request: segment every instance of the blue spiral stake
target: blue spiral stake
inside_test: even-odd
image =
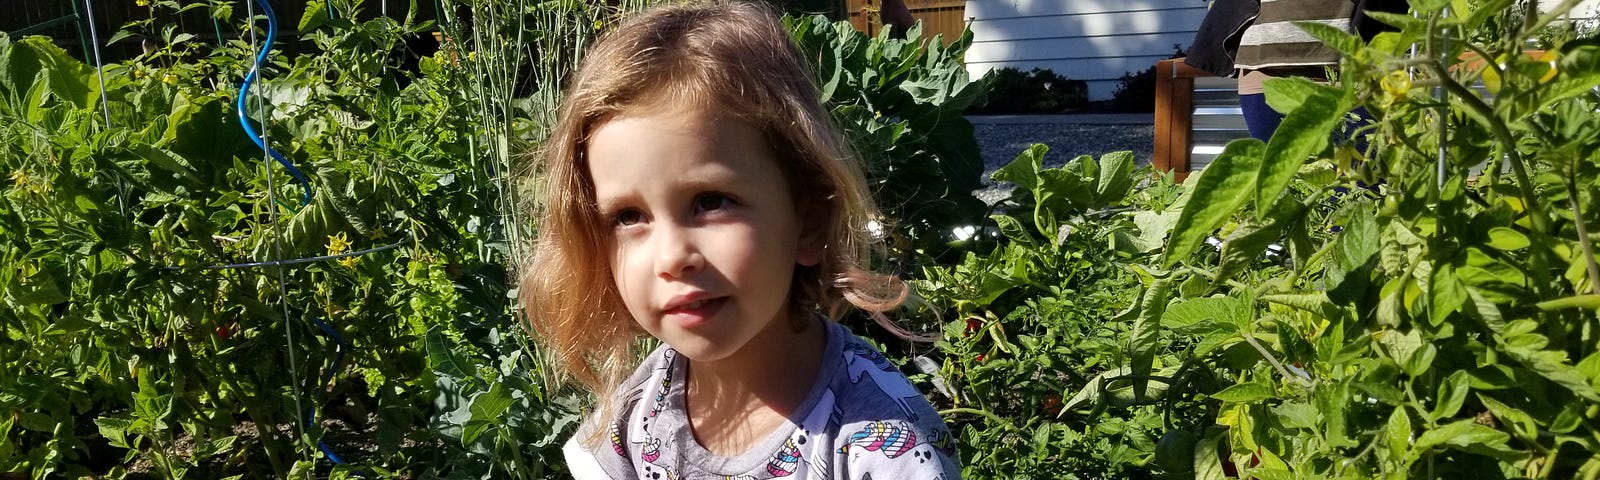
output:
[[[265,143],[264,137],[255,130],[248,118],[247,103],[248,93],[259,73],[260,69],[264,66],[275,39],[277,31],[277,20],[274,12],[267,0],[256,0],[262,8],[268,24],[268,29],[265,40],[240,88],[237,103],[238,118],[241,125],[253,143],[265,151],[280,164],[301,184],[303,191],[302,205],[310,205],[312,197],[312,190],[308,178],[286,158],[282,154]]]
[[[325,388],[330,385],[333,377],[343,366],[345,352],[350,346],[345,340],[331,325],[313,317],[313,321],[323,333],[335,341],[336,354],[334,363],[323,375],[319,388]],[[339,456],[324,442],[319,440],[318,445],[320,451],[332,462],[339,465],[347,465],[346,461]],[[317,419],[316,407],[313,403],[308,412],[307,426],[312,428],[316,427]],[[365,473],[358,470],[356,473],[360,474]]]
[[[275,13],[267,0],[256,0],[267,20],[268,29],[264,43],[256,54],[254,63],[240,87],[236,107],[240,124],[253,143],[284,167],[302,187],[302,206],[310,205],[313,194],[309,179],[287,158],[267,144],[263,135],[257,132],[249,120],[247,107],[250,90],[266,62],[277,33],[277,21]],[[319,389],[326,389],[333,377],[343,366],[345,352],[350,348],[344,338],[329,324],[319,319],[311,319],[321,331],[336,343],[336,356],[334,362],[324,374]],[[347,465],[346,461],[335,453],[324,441],[318,440],[318,449],[335,465]],[[264,263],[279,266],[280,293],[286,300],[287,294],[282,277],[281,269],[287,262],[281,260]],[[308,408],[306,420],[308,428],[314,428],[317,423],[316,405]],[[358,469],[354,472],[357,476],[366,477],[366,473]],[[289,336],[291,355],[293,350],[293,338]],[[272,183],[268,176],[269,196]],[[232,268],[238,265],[228,265],[221,268]],[[288,310],[285,306],[285,318],[288,319]],[[275,214],[273,227],[277,227]],[[266,121],[263,117],[263,127]]]

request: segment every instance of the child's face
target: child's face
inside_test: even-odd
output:
[[[630,314],[648,332],[696,362],[724,360],[745,349],[768,348],[788,339],[788,295],[796,264],[815,265],[821,257],[821,247],[802,240],[803,226],[774,154],[758,129],[735,118],[720,118],[700,107],[656,108],[611,119],[593,130],[586,153],[602,222],[610,228],[607,238],[613,279]]]

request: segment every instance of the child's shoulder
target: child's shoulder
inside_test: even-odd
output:
[[[874,477],[882,477],[884,473],[938,472],[937,478],[958,479],[959,473],[955,439],[939,414],[916,387],[875,348],[840,326],[837,330],[845,333],[839,353],[842,357],[840,372],[832,379],[832,390],[837,396],[839,428],[833,441],[835,452],[842,455],[847,470],[876,472]],[[886,478],[901,478],[898,474]]]

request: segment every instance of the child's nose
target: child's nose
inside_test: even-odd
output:
[[[679,278],[703,267],[704,258],[695,244],[692,233],[689,229],[678,226],[668,226],[658,230],[659,234],[656,252],[656,269],[660,278]]]

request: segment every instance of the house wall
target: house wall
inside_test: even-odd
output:
[[[1142,71],[1175,54],[1175,45],[1186,49],[1206,12],[1207,2],[1203,0],[967,0],[966,10],[974,35],[974,42],[966,57],[969,72],[976,77],[994,68],[1013,67],[1026,71],[1036,67],[1050,69],[1061,76],[1087,81],[1091,100],[1108,100],[1124,73]]]

